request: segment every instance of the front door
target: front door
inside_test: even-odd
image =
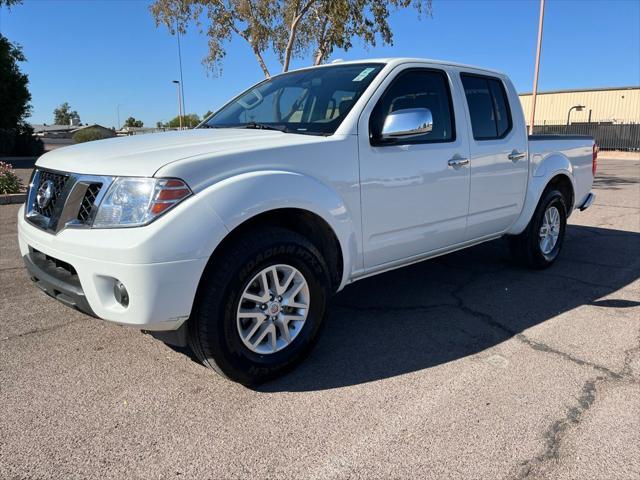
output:
[[[405,68],[380,88],[385,92],[372,98],[372,104],[365,109],[359,121],[359,140],[364,258],[365,271],[388,266],[464,241],[468,208],[470,177],[468,163],[469,153],[464,111],[453,103],[451,80],[445,71],[425,68]],[[389,113],[416,108],[430,110],[433,120],[432,130],[421,136],[395,140],[392,144],[379,141],[385,119]]]

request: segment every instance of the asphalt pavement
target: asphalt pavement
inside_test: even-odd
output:
[[[145,478],[238,478],[603,479],[640,479],[640,157],[633,159],[601,159],[595,190],[598,198],[589,210],[572,215],[562,256],[550,270],[532,272],[513,265],[503,239],[358,282],[337,295],[331,302],[330,315],[317,347],[303,365],[284,378],[253,390],[224,380],[191,359],[188,352],[173,349],[140,332],[84,316],[47,297],[30,283],[17,250],[16,204],[0,207],[0,478]]]

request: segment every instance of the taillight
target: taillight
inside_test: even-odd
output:
[[[592,174],[594,178],[597,170],[597,163],[598,147],[594,142],[593,146],[592,155]]]

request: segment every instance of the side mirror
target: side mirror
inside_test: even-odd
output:
[[[396,111],[387,115],[382,130],[380,140],[387,141],[405,138],[410,138],[423,135],[432,131],[433,127],[433,118],[431,110],[427,108],[411,108]]]

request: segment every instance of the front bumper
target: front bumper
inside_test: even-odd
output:
[[[27,254],[23,256],[23,261],[32,281],[43,291],[50,296],[75,309],[94,317],[96,316],[89,304],[82,289],[78,276],[74,272],[62,267],[56,266],[55,262],[40,252],[31,250]]]
[[[66,230],[56,235],[41,230],[25,221],[22,208],[19,213],[18,228],[20,251],[30,276],[43,291],[60,301],[90,315],[120,324],[151,331],[177,330],[189,317],[199,282],[211,252],[194,259],[180,259],[188,255],[187,242],[182,237],[184,231],[193,235],[199,233],[170,225],[171,220],[159,221],[144,228],[103,231],[99,230]],[[114,292],[114,286],[117,281],[124,283],[129,295],[129,303],[126,307],[117,302]],[[159,261],[169,249],[168,237],[173,245],[178,259],[171,258],[166,261]],[[111,242],[104,242],[107,236],[111,238]],[[173,233],[170,237],[167,228]],[[136,260],[143,263],[131,263]]]

